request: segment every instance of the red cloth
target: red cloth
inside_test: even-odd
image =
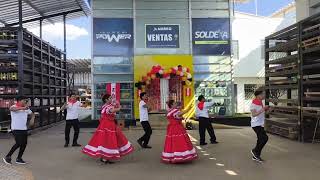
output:
[[[129,142],[115,122],[115,113],[111,113],[110,110],[115,107],[111,104],[103,105],[102,109],[100,123],[93,136],[89,142],[82,150],[83,153],[92,157],[101,158],[108,160],[118,159],[132,152],[134,149],[130,142]]]
[[[75,99],[69,99],[68,102],[69,103],[73,104],[72,105],[76,103],[78,101]]]
[[[167,127],[167,131],[164,148],[163,152],[161,157],[163,162],[168,163],[181,163],[191,161],[197,159],[198,156],[196,151],[192,144],[188,135],[181,121],[181,118],[177,116],[180,111],[177,109],[172,109],[168,111],[167,118],[169,122],[169,123]]]
[[[262,100],[258,99],[253,99],[252,103],[256,105],[261,106],[263,107],[263,103]]]
[[[204,103],[206,102],[199,102],[198,104],[198,108],[201,110],[205,109],[204,108]]]
[[[21,102],[18,102],[14,105],[17,107],[24,107]]]

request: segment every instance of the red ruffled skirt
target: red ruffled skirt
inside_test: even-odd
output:
[[[162,153],[162,161],[168,163],[179,163],[188,162],[197,159],[198,156],[196,151],[192,144],[188,135],[185,129],[181,123],[176,123],[178,124],[169,124],[167,129],[167,133],[165,141],[164,151]]]
[[[82,150],[83,153],[92,157],[98,158],[102,158],[108,160],[113,160],[118,159],[130,153],[134,150],[133,146],[131,144],[124,135],[121,130],[115,123],[113,119],[110,119],[104,118],[102,119],[101,119],[100,123],[96,131],[91,139],[88,144]]]

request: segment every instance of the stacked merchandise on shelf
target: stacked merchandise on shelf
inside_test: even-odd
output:
[[[266,38],[266,82],[267,96],[266,103],[274,106],[272,111],[268,115],[266,125],[268,131],[283,136],[293,139],[298,139],[302,141],[312,141],[320,136],[319,128],[320,106],[320,18],[319,13],[271,35]]]
[[[63,119],[62,113],[58,114],[56,113],[58,109],[66,101],[67,85],[67,74],[65,54],[60,50],[46,42],[24,29],[22,30],[12,27],[2,27],[0,30],[0,110],[5,114],[8,119],[1,119],[4,121],[10,120],[8,108],[14,103],[16,97],[23,95],[29,98],[29,103],[33,111],[37,114],[36,123],[36,127],[42,126],[59,121]],[[22,39],[18,39],[18,34],[22,33]],[[22,49],[22,51],[18,53],[18,49]]]

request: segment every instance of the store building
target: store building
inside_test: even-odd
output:
[[[295,0],[297,8],[296,10],[297,14],[297,21],[303,20],[304,19],[308,17],[316,14],[320,12],[320,0]]]
[[[213,114],[230,115],[234,113],[233,102],[232,67],[230,47],[230,11],[233,5],[227,0],[175,0],[171,1],[157,0],[148,1],[132,0],[93,0],[91,4],[93,13],[92,28],[93,32],[92,51],[93,97],[93,119],[98,119],[100,115],[101,95],[109,90],[116,98],[120,99],[123,109],[119,116],[125,119],[138,119],[137,105],[139,92],[149,91],[155,112],[160,112],[165,109],[165,101],[170,97],[182,102],[186,106],[193,102],[194,95],[202,94],[216,102],[216,108],[211,109]]]

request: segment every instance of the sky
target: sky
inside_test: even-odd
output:
[[[294,0],[257,0],[257,5],[258,15],[263,16],[268,16],[270,15],[281,8],[284,7],[290,3],[294,2]],[[235,4],[235,10],[238,11],[254,14],[255,14],[256,9],[255,6],[255,0],[251,0],[247,3],[241,3]]]
[[[82,17],[77,19],[67,21],[67,59],[78,59],[91,58],[91,17]],[[63,49],[63,27],[62,23],[58,23],[53,25],[45,25],[43,28],[43,38],[47,41],[61,49]],[[268,16],[279,9],[294,1],[295,0],[257,0],[258,15],[263,16]],[[235,4],[235,11],[237,11],[255,14],[255,0],[250,0],[249,2],[241,4]],[[35,34],[39,35],[39,28],[29,29]]]

